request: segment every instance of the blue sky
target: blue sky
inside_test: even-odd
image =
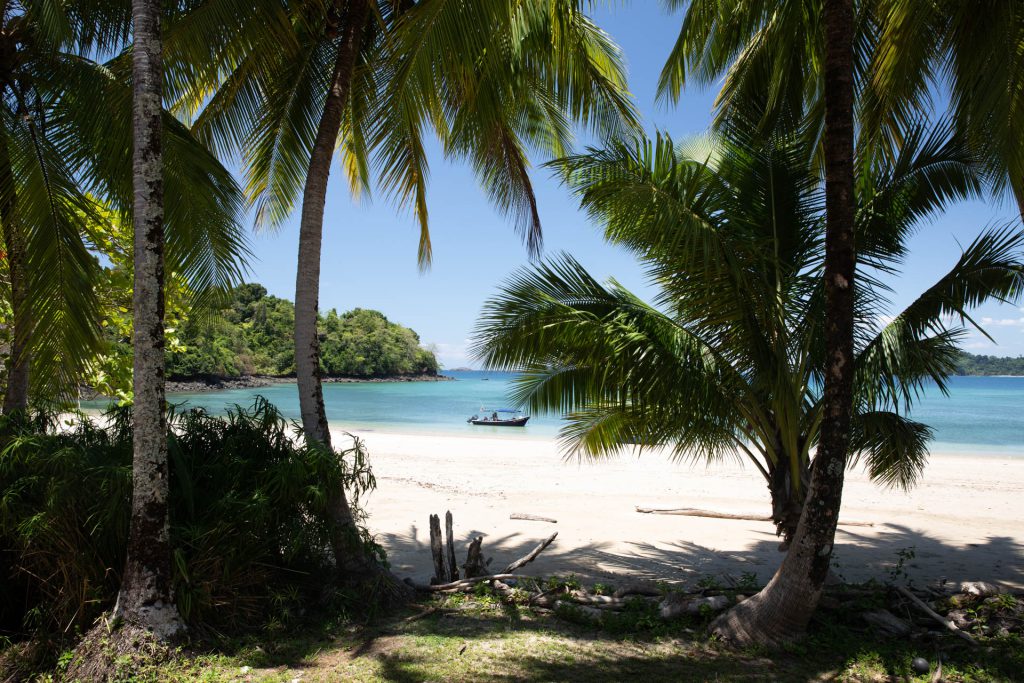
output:
[[[492,208],[465,165],[445,163],[434,146],[428,196],[434,263],[429,272],[419,273],[416,260],[418,229],[410,213],[398,211],[385,200],[353,202],[339,167],[333,169],[326,208],[320,310],[362,307],[380,310],[392,320],[417,330],[424,344],[434,347],[444,367],[473,365],[466,348],[483,302],[509,273],[528,262],[526,250],[506,220]],[[704,131],[709,124],[714,92],[687,92],[676,107],[656,103],[656,80],[677,33],[681,15],[666,13],[655,0],[635,0],[599,10],[594,18],[624,48],[630,87],[648,130],[662,129],[677,139]],[[565,191],[547,171],[537,168],[533,174],[545,236],[545,255],[569,251],[600,279],[612,276],[637,293],[648,292],[640,269],[626,252],[604,243]],[[915,236],[903,275],[896,284],[895,305],[905,305],[954,263],[961,249],[983,228],[1015,219],[1012,203],[991,201],[956,205]],[[255,235],[251,279],[263,283],[272,294],[294,300],[298,213],[278,232]],[[965,342],[971,352],[1015,356],[1024,354],[1024,311],[1013,305],[989,305],[978,311],[998,347],[974,331]]]

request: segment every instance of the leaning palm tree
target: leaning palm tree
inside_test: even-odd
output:
[[[4,396],[4,412],[23,410],[28,403],[30,383],[34,396],[67,399],[76,392],[86,365],[102,347],[101,314],[93,288],[100,266],[90,251],[108,208],[127,221],[133,210],[130,61],[122,57],[104,64],[82,55],[116,52],[126,39],[130,3],[85,2],[59,3],[24,0],[4,4],[1,17],[6,59],[0,90],[0,218],[9,285],[4,292],[13,310],[7,386]],[[238,218],[242,205],[242,194],[229,172],[172,117],[164,113],[164,179],[171,201],[166,212],[168,268],[181,275],[200,300],[240,280],[247,248]]]
[[[183,77],[173,79],[181,113],[197,113],[192,130],[223,153],[242,155],[258,226],[280,225],[301,199],[295,321],[296,373],[305,438],[331,447],[320,378],[319,340],[316,329],[325,202],[331,163],[338,151],[353,193],[368,190],[374,170],[386,195],[413,210],[420,224],[419,261],[425,268],[431,256],[426,199],[427,161],[422,140],[425,128],[434,128],[447,157],[469,160],[497,207],[515,217],[532,250],[540,246],[539,214],[529,177],[529,148],[561,156],[569,150],[572,122],[583,122],[600,135],[635,125],[615,44],[582,13],[577,0],[533,0],[518,2],[424,0],[418,3],[366,0],[298,4],[265,0],[226,31],[215,19],[230,12],[235,0],[207,0],[177,23],[168,40],[170,61]],[[331,505],[340,534],[334,546],[339,565],[349,575],[359,575],[367,563],[344,542],[354,524],[343,492],[336,491]]]
[[[535,410],[568,414],[560,436],[569,454],[600,459],[626,449],[664,447],[674,458],[714,460],[740,454],[763,476],[771,494],[772,519],[787,543],[796,533],[821,437],[825,408],[821,388],[828,365],[823,338],[824,194],[820,178],[809,165],[806,137],[777,138],[762,146],[749,136],[734,133],[680,146],[665,137],[635,145],[621,144],[558,162],[568,183],[611,242],[631,248],[645,266],[659,293],[653,304],[645,302],[615,282],[600,284],[570,255],[516,273],[486,305],[476,333],[476,354],[488,367],[518,372],[513,399]],[[908,135],[897,159],[865,166],[859,182],[857,222],[861,273],[856,292],[856,353],[850,465],[862,461],[878,483],[909,488],[924,468],[932,430],[906,415],[916,396],[931,381],[943,392],[954,367],[969,308],[990,300],[1015,300],[1024,284],[1024,230],[990,229],[968,246],[950,270],[884,326],[877,325],[888,305],[886,280],[897,271],[911,233],[948,202],[980,193],[980,167],[944,129],[926,133],[919,127]]]

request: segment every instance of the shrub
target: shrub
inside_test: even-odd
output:
[[[193,628],[237,631],[270,623],[280,624],[300,613],[303,605],[323,603],[325,579],[333,570],[330,542],[332,527],[325,505],[330,487],[345,486],[354,497],[375,486],[362,443],[354,438],[352,447],[339,453],[304,444],[293,425],[262,397],[248,410],[237,406],[222,419],[196,409],[171,414],[169,440],[171,537],[176,600],[184,618]],[[74,628],[88,625],[114,601],[125,557],[131,490],[132,425],[129,409],[115,408],[100,421],[78,419],[60,426],[37,418],[30,427],[8,427],[0,458],[0,571],[6,572],[0,581],[0,632],[73,634]],[[364,532],[361,542],[372,543]]]

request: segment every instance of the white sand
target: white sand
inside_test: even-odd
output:
[[[379,488],[365,502],[372,531],[387,548],[396,573],[425,581],[431,576],[428,515],[452,510],[460,562],[464,559],[463,540],[483,534],[484,548],[498,571],[557,529],[558,538],[529,570],[534,573],[574,573],[592,580],[628,576],[692,582],[709,575],[737,577],[751,571],[766,581],[782,559],[771,523],[638,514],[634,506],[703,508],[724,512],[766,515],[770,509],[767,487],[753,466],[727,462],[710,468],[669,462],[658,453],[597,463],[563,462],[554,440],[397,434],[364,431]],[[838,573],[849,581],[888,580],[901,550],[913,548],[915,555],[903,568],[918,582],[944,577],[954,580],[984,579],[1024,588],[1024,457],[971,456],[962,454],[933,454],[922,483],[909,493],[873,486],[862,471],[848,472],[841,519],[874,522],[874,527],[840,527],[835,557]],[[529,513],[558,519],[557,524],[509,520],[510,513]],[[335,435],[336,446],[345,443],[341,434]]]

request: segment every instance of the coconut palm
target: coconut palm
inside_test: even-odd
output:
[[[162,54],[160,32],[160,9],[158,0],[132,0],[133,37],[132,54],[133,105],[134,243],[133,349],[133,423],[132,504],[126,562],[114,616],[149,630],[160,640],[167,641],[182,633],[184,626],[173,599],[168,510],[169,474],[164,378],[164,200],[162,136]]]
[[[612,243],[628,247],[642,261],[659,293],[649,304],[613,281],[602,285],[569,255],[516,273],[486,305],[476,333],[476,354],[490,368],[520,372],[512,398],[534,410],[569,414],[560,435],[569,454],[599,459],[624,450],[662,446],[674,458],[715,460],[740,453],[764,478],[771,494],[772,518],[787,541],[795,534],[820,443],[824,412],[822,385],[828,362],[823,336],[824,192],[820,177],[808,166],[809,143],[800,137],[778,138],[762,146],[736,131],[701,143],[676,145],[666,136],[637,145],[621,144],[558,162],[570,186]],[[1013,300],[1024,285],[1024,230],[988,229],[967,248],[949,271],[882,327],[878,322],[888,310],[889,281],[906,253],[906,239],[947,203],[981,192],[980,168],[945,129],[925,133],[920,126],[908,135],[897,159],[863,166],[858,185],[859,267],[851,462],[865,464],[874,480],[884,485],[910,487],[925,467],[931,430],[906,416],[913,400],[929,381],[943,391],[954,367],[969,308],[989,300]]]
[[[856,267],[854,187],[854,110],[855,82],[863,67],[863,44],[870,43],[870,2],[858,3],[856,13],[853,0],[785,0],[778,2],[723,0],[695,0],[689,3],[680,36],[662,74],[662,93],[675,99],[691,73],[706,81],[727,75],[718,102],[720,122],[732,117],[736,108],[746,117],[752,104],[762,109],[756,125],[766,134],[795,116],[807,115],[811,125],[804,125],[804,135],[821,143],[812,147],[813,156],[821,162],[826,183],[826,256],[823,270],[825,306],[824,334],[829,364],[823,379],[823,418],[817,458],[820,466],[813,471],[806,508],[814,513],[802,517],[795,542],[776,575],[763,591],[717,620],[714,627],[719,635],[738,644],[777,643],[798,637],[811,618],[828,572],[841,500],[853,408],[854,299]],[[665,0],[669,7],[683,6],[683,0]]]
[[[101,315],[92,286],[100,266],[89,250],[106,209],[96,209],[99,200],[125,220],[130,220],[133,194],[130,63],[122,58],[105,65],[81,55],[112,52],[125,42],[129,4],[100,2],[53,3],[24,0],[3,4],[0,70],[0,211],[10,287],[4,292],[13,307],[12,342],[4,411],[22,410],[28,403],[30,366],[34,392],[41,396],[67,398],[78,388],[84,366],[101,348]],[[170,201],[166,214],[168,267],[183,276],[193,291],[202,296],[238,281],[247,250],[238,217],[242,204],[241,192],[228,171],[171,116],[164,114],[165,181]]]
[[[469,160],[497,207],[513,216],[532,250],[540,246],[540,219],[529,177],[529,149],[560,155],[568,152],[572,123],[578,121],[605,135],[635,124],[616,46],[581,12],[577,0],[529,0],[525,2],[340,0],[329,3],[292,3],[264,0],[256,10],[235,11],[238,0],[210,0],[200,3],[173,28],[168,45],[179,112],[197,113],[192,130],[223,153],[242,155],[258,226],[275,227],[289,215],[302,196],[295,304],[296,372],[305,437],[331,447],[320,379],[319,342],[316,327],[325,199],[332,160],[338,150],[352,192],[366,191],[375,174],[386,196],[413,209],[420,226],[419,261],[425,268],[431,255],[426,198],[427,161],[423,141],[424,130],[433,127],[447,157]],[[353,521],[343,492],[334,492],[337,527],[351,530]],[[353,554],[342,544],[345,532],[335,545],[340,565]],[[359,560],[348,573],[359,572]]]

